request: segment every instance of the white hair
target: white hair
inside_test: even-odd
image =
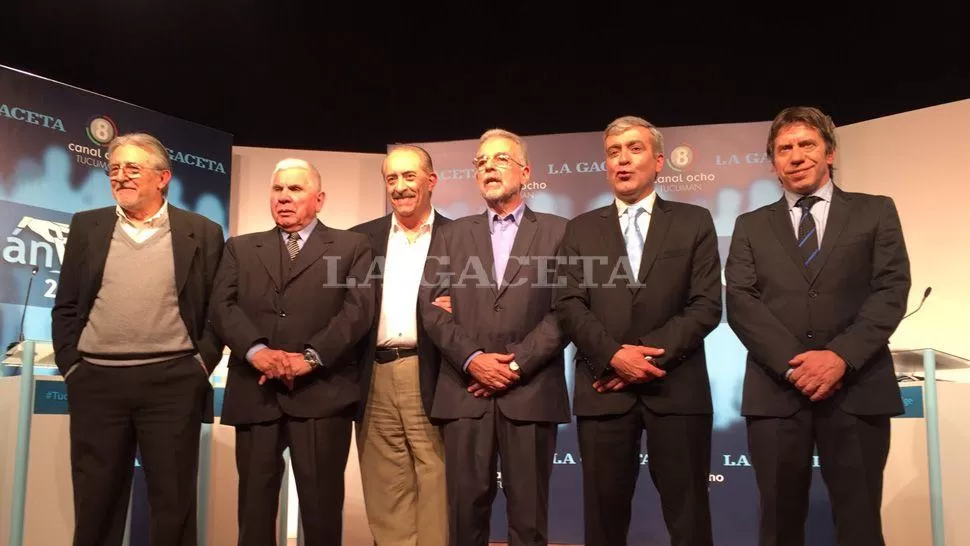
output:
[[[275,181],[279,172],[292,169],[299,169],[307,171],[311,181],[316,184],[317,191],[322,191],[322,181],[319,171],[312,164],[305,160],[297,158],[285,158],[277,163],[270,179]]]

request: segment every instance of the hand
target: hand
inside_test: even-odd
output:
[[[271,379],[287,375],[287,368],[285,364],[286,358],[283,351],[266,348],[260,350],[253,355],[252,360],[252,365],[263,374],[263,377]],[[260,385],[265,381],[261,380]]]
[[[594,381],[593,388],[602,393],[618,391],[626,388],[629,384],[617,375],[609,378],[601,379]]]
[[[488,388],[495,390],[504,390],[519,379],[519,374],[509,369],[509,365],[514,359],[514,354],[482,353],[477,356],[468,364],[467,371],[477,382]]]
[[[663,355],[663,349],[642,346],[628,345],[624,344],[613,356],[610,363],[620,378],[627,383],[643,383],[666,375],[665,371],[653,365],[653,357]]]
[[[432,303],[437,306],[449,313],[453,313],[451,301],[451,296],[438,296]]]
[[[277,376],[291,391],[294,387],[294,377],[301,376],[310,373],[312,369],[305,359],[302,353],[293,353],[278,351],[282,354],[282,358],[285,362],[286,368],[288,372],[281,376]],[[263,385],[267,380],[272,378],[265,374],[259,379],[259,385]]]
[[[477,398],[490,397],[499,391],[486,387],[477,381],[474,381],[468,386],[467,391]]]
[[[787,379],[806,396],[810,397],[811,401],[816,402],[829,397],[841,387],[841,381],[846,371],[846,363],[839,355],[829,350],[816,350],[801,353],[795,356],[789,363],[794,369]]]

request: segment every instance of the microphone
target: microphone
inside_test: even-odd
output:
[[[905,315],[901,320],[905,319],[919,311],[923,304],[931,293],[933,287],[927,287],[924,292],[919,304],[915,310]]]
[[[8,352],[19,344],[24,341],[24,329],[26,313],[28,306],[29,298],[33,280],[39,270],[39,266],[35,265],[32,269],[30,275],[23,305],[22,317],[21,319],[18,340],[13,342],[8,345],[7,350]]]

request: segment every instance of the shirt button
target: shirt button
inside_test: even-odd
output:
[[[286,317],[286,313],[283,311],[282,310],[279,314],[279,315],[281,318],[285,318]]]
[[[814,338],[814,333],[812,330],[808,330],[806,334],[807,338],[812,339]]]

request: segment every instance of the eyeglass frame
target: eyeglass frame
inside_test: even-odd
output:
[[[127,162],[122,165],[106,165],[105,170],[110,180],[122,172],[124,172],[125,176],[130,179],[137,179],[143,177],[143,170],[165,171],[165,168],[151,167],[144,166],[131,162]],[[128,172],[133,166],[139,170],[135,172]],[[112,170],[114,167],[118,167],[118,172],[112,174]]]
[[[521,168],[526,168],[525,164],[518,161],[509,152],[500,152],[493,156],[487,155],[483,155],[477,156],[472,159],[472,163],[476,170],[483,170],[488,164],[490,160],[495,160],[495,165],[496,169],[505,170],[511,167],[510,163],[513,163]]]

